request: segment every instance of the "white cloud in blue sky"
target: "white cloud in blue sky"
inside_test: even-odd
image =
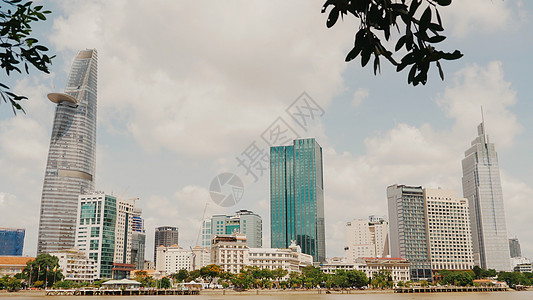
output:
[[[16,91],[29,96],[26,115],[12,116],[4,104],[0,109],[0,226],[22,226],[27,228],[25,254],[35,253],[41,189],[54,108],[45,98],[47,92],[63,90],[70,64],[77,50],[97,47],[99,56],[97,185],[99,189],[125,197],[140,197],[138,204],[144,210],[148,233],[147,259],[151,257],[154,226],[179,225],[181,246],[187,247],[196,240],[205,203],[209,201],[207,190],[212,177],[223,171],[235,171],[245,179],[245,197],[239,205],[231,209],[221,209],[210,203],[207,213],[232,212],[237,209],[252,209],[263,216],[265,246],[269,244],[268,173],[256,184],[236,166],[235,158],[271,124],[297,96],[306,91],[326,110],[321,122],[301,135],[317,137],[324,150],[327,239],[328,256],[343,255],[345,222],[373,214],[387,214],[385,188],[393,183],[449,188],[461,195],[461,158],[475,136],[482,104],[490,136],[499,154],[509,234],[519,238],[525,254],[533,258],[533,241],[528,230],[533,224],[527,215],[533,196],[530,177],[533,122],[530,117],[533,105],[529,98],[531,60],[528,55],[531,46],[532,6],[528,1],[454,1],[451,7],[441,10],[448,37],[443,45],[447,50],[460,49],[466,54],[461,60],[443,63],[447,79],[442,83],[433,69],[427,86],[408,87],[405,73],[396,74],[392,67],[382,66],[382,75],[374,76],[371,69],[361,69],[359,60],[346,65],[344,58],[352,44],[355,23],[350,18],[330,29],[325,28],[326,15],[319,12],[323,1],[274,2],[132,1],[43,1],[55,11],[51,20],[36,31],[57,55],[50,76],[33,75],[15,83]]]

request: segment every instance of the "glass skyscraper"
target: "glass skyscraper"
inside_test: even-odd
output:
[[[23,252],[23,248],[25,235],[25,229],[15,228],[0,228],[0,256],[22,256]]]
[[[287,146],[276,146],[270,148],[270,199],[271,221],[271,248],[289,248],[293,239],[301,247],[302,252],[313,256],[314,261],[321,262],[325,261],[325,230],[323,176],[322,149],[314,138],[293,140],[293,145]]]
[[[236,232],[241,233],[246,235],[246,242],[248,247],[253,248],[262,248],[262,217],[248,210],[238,210],[234,216],[222,215],[215,215],[210,218],[209,221],[204,220],[202,231],[203,232],[202,239],[203,237],[202,246],[205,247],[210,247],[212,239],[214,235],[219,235],[232,234]],[[209,229],[204,227],[209,225]]]
[[[465,157],[462,161],[463,176],[462,181],[464,197],[468,199],[469,203],[473,243],[474,263],[484,269],[495,269],[499,271],[510,271],[510,261],[509,242],[507,233],[498,159],[494,144],[489,142],[483,121],[478,127],[478,135],[471,144],[472,145],[465,153]]]
[[[96,136],[97,88],[97,50],[85,50],[79,52],[73,62],[64,93],[52,93],[47,96],[51,101],[57,104],[53,125],[42,193],[37,253],[43,253],[56,252],[74,247],[75,241],[76,217],[79,195],[93,191],[94,187]]]

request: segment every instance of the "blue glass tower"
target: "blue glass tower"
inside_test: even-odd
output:
[[[23,252],[24,239],[25,235],[25,229],[11,228],[0,228],[0,256],[22,256]]]
[[[314,260],[320,262],[325,261],[325,229],[324,206],[323,177],[322,149],[315,139],[306,139],[294,140],[293,145],[270,147],[270,198],[271,220],[271,246],[275,248],[288,248],[293,239],[301,248],[303,253],[312,255]]]

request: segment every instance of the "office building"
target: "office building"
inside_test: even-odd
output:
[[[212,234],[212,225],[211,218],[208,218],[203,220],[202,224],[201,239],[201,247],[204,248],[210,248],[211,244]]]
[[[494,269],[498,271],[510,271],[510,255],[501,184],[498,159],[494,144],[489,142],[483,121],[478,127],[478,136],[472,141],[471,146],[465,153],[465,157],[462,161],[463,178],[462,176],[463,195],[469,202],[473,244],[474,260],[475,264],[485,269]]]
[[[192,249],[193,258],[192,256],[192,270],[196,270],[200,269],[205,266],[211,264],[211,258],[210,249],[197,246]]]
[[[271,225],[271,247],[276,248],[289,248],[293,239],[301,248],[303,253],[312,255],[314,260],[320,262],[324,261],[326,256],[325,241],[324,197],[322,149],[314,138],[293,140],[293,145],[270,147],[270,203]]]
[[[97,50],[85,50],[78,52],[72,65],[64,93],[54,93],[48,94],[48,99],[57,104],[55,112],[42,192],[37,253],[48,253],[73,248],[75,244],[76,218],[78,206],[78,195],[94,191],[96,135],[97,95]]]
[[[173,245],[178,244],[178,228],[176,227],[168,226],[165,226],[161,227],[157,227],[155,230],[154,253],[154,263],[157,262],[157,247],[162,246],[168,247]]]
[[[348,261],[352,262],[361,257],[385,257],[389,254],[388,239],[388,223],[384,218],[376,216],[371,216],[367,219],[356,219],[346,224],[346,239],[345,254]]]
[[[19,228],[0,228],[0,256],[22,256],[23,252],[24,241],[25,235],[25,229]]]
[[[242,269],[248,265],[248,256],[249,248],[246,241],[246,235],[239,233],[234,233],[230,235],[214,235],[211,245],[211,263],[218,265],[224,272],[239,273]]]
[[[522,271],[518,271],[523,273],[523,268],[523,267],[528,265],[531,266],[531,260],[527,258],[523,257],[514,257],[510,259],[511,265],[510,264],[511,270],[517,271],[516,270],[516,268],[521,269]]]
[[[127,200],[117,199],[117,219],[115,229],[115,248],[113,268],[113,279],[124,279],[135,269],[135,265],[131,260],[132,249],[133,219],[135,204],[132,200]]]
[[[77,215],[76,242],[76,248],[80,250],[88,253],[90,259],[94,260],[96,264],[96,278],[103,279],[108,279],[112,278],[115,249],[115,237],[117,218],[117,198],[100,192],[98,193],[79,195],[79,207]]]
[[[408,260],[410,264],[410,276],[411,280],[432,280],[432,273],[429,248],[426,227],[426,211],[423,191],[422,187],[399,185],[395,184],[388,187],[387,191],[389,220],[390,250],[392,257],[400,257]]]
[[[146,235],[144,225],[144,221],[142,217],[141,218],[142,210],[139,208],[134,208],[133,217],[132,237],[131,252],[131,263],[135,265],[135,270],[141,270],[144,268],[146,240]]]
[[[520,257],[522,256],[521,251],[520,244],[518,240],[518,238],[510,238],[509,241],[510,256],[511,258]]]
[[[94,260],[89,258],[87,253],[83,251],[73,248],[74,249],[64,250],[55,253],[51,253],[52,256],[58,257],[58,261],[59,269],[64,277],[64,280],[67,280],[75,282],[92,282],[96,279],[96,264]]]
[[[468,202],[465,198],[457,199],[454,191],[441,189],[426,189],[424,191],[424,196],[426,207],[426,214],[427,232],[429,243],[431,265],[433,270],[471,270],[474,266],[470,222]]]
[[[260,216],[248,210],[240,210],[236,212],[236,214],[231,216],[225,215],[213,215],[209,221],[205,220],[203,223],[202,234],[202,245],[207,245],[211,244],[206,241],[207,238],[211,239],[213,235],[220,235],[236,233],[241,233],[246,235],[247,244],[249,247],[258,248],[262,247],[262,220]],[[210,229],[206,228],[208,226],[212,227]]]
[[[163,276],[167,276],[178,272],[183,269],[188,271],[192,271],[193,261],[193,252],[189,249],[184,249],[176,244],[168,247],[162,246],[158,246],[157,251],[156,272],[160,272]]]

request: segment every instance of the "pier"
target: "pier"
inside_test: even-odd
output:
[[[506,287],[491,287],[487,286],[483,287],[448,287],[441,286],[437,287],[420,287],[402,288],[398,288],[394,289],[394,293],[435,293],[456,292],[495,292],[506,291],[509,289]]]
[[[101,289],[56,289],[52,290],[46,290],[46,296],[109,296],[113,295],[118,296],[124,296],[147,295],[199,295],[201,291],[197,290],[189,290],[167,289]]]

